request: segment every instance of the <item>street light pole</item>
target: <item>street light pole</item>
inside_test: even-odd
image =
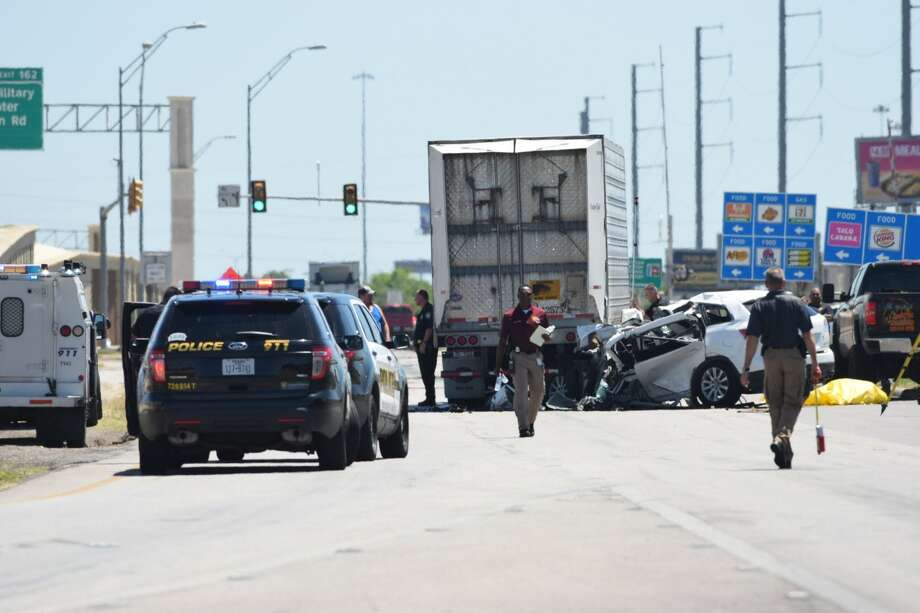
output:
[[[273,65],[267,72],[254,83],[247,86],[247,107],[246,112],[247,134],[247,183],[246,188],[248,193],[252,180],[252,155],[251,132],[251,108],[252,102],[274,78],[292,58],[294,54],[300,51],[314,51],[327,49],[326,45],[311,45],[294,48]],[[246,278],[252,278],[252,216],[251,193],[247,212],[247,267]]]
[[[143,96],[143,76],[147,57],[152,56],[173,31],[184,29],[188,30],[203,29],[207,25],[193,21],[192,24],[171,28],[162,33],[153,43],[142,45],[142,52],[125,67],[119,67],[118,86],[118,150],[118,190],[120,233],[119,279],[119,296],[124,302],[126,283],[124,197],[124,152],[123,121],[124,117],[123,102],[123,88],[137,72],[141,73],[141,82],[139,88],[139,98],[141,102],[138,111],[139,115],[140,149],[139,179],[143,177],[143,128],[144,120],[142,104]],[[143,252],[143,206],[139,213],[139,243],[141,251],[141,264]]]
[[[143,99],[144,81],[146,58],[147,51],[152,45],[145,43],[142,46],[140,77],[139,79],[138,110],[138,143],[139,149],[138,176],[139,180],[143,182],[144,174],[143,149],[143,130],[144,122]],[[141,285],[142,289],[141,298],[146,300],[146,278],[143,259],[144,255],[144,208],[142,205],[138,211],[139,235],[139,258],[142,278]]]
[[[373,80],[374,76],[366,72],[353,76],[353,80],[361,80],[362,108],[361,135],[362,164],[361,169],[361,198],[363,201],[366,197],[366,84],[368,79]],[[365,283],[369,281],[368,266],[367,215],[367,207],[366,203],[361,207],[362,229],[362,266],[363,280]]]

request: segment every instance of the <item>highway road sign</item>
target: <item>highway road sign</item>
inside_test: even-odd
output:
[[[641,288],[651,283],[660,289],[662,281],[662,258],[629,258],[633,268],[633,288]]]
[[[786,235],[795,238],[810,238],[815,236],[816,202],[816,195],[810,194],[786,194]]]
[[[753,279],[753,239],[749,237],[733,237],[723,237],[721,264],[721,277],[726,280],[749,281]]]
[[[829,208],[827,212],[827,219],[825,235],[824,264],[838,264],[861,265],[863,261],[863,249],[865,229],[866,212],[861,210]]]
[[[240,208],[240,185],[218,185],[218,208]]]
[[[907,215],[906,225],[904,251],[904,258],[909,259],[920,260],[920,215]]]
[[[787,280],[792,281],[814,281],[815,257],[815,238],[801,239],[787,238],[785,241],[785,262],[783,266]]]
[[[43,68],[0,68],[0,149],[9,150],[40,150],[43,146]]]
[[[723,236],[749,236],[753,235],[754,193],[747,193],[725,192],[723,203]]]
[[[783,267],[783,262],[784,240],[782,237],[776,238],[759,236],[754,238],[754,260],[753,279],[762,279],[767,269],[775,267]]]
[[[757,193],[755,197],[755,221],[753,234],[756,236],[781,237],[785,236],[785,206],[786,198],[784,194],[771,194]]]
[[[869,211],[866,215],[864,262],[880,262],[901,259],[903,255],[906,218],[905,214],[899,213],[876,211]]]

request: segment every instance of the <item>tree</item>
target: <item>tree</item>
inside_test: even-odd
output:
[[[431,284],[404,268],[397,268],[389,273],[379,273],[372,275],[370,282],[371,287],[378,293],[380,299],[379,302],[385,302],[387,291],[392,290],[400,291],[403,297],[403,301],[412,302],[416,292],[420,289],[425,289],[431,297],[432,289]]]
[[[261,278],[286,279],[290,278],[291,269],[286,269],[282,270],[269,270],[265,272]]]

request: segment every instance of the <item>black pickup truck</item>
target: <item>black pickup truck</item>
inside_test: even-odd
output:
[[[863,265],[858,271],[849,290],[843,292],[839,298],[843,303],[834,316],[833,348],[837,359],[836,369],[839,376],[875,381],[896,377],[920,329],[920,261],[890,261]],[[920,358],[912,362],[908,376],[915,380],[920,380]],[[834,293],[834,285],[828,284],[823,287],[824,300],[829,303]]]

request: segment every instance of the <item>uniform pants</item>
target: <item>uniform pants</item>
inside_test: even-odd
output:
[[[537,352],[530,354],[519,352],[513,354],[514,368],[513,381],[515,390],[513,407],[518,420],[519,429],[527,429],[534,423],[543,400],[545,390],[544,371],[541,352]]]
[[[419,352],[417,353],[421,377],[424,384],[426,396],[425,398],[426,402],[435,402],[435,374],[437,359],[437,350],[433,345],[428,345],[424,353]]]
[[[764,388],[770,411],[774,441],[778,437],[791,435],[804,402],[805,361],[797,348],[785,349],[769,348],[764,353]]]

